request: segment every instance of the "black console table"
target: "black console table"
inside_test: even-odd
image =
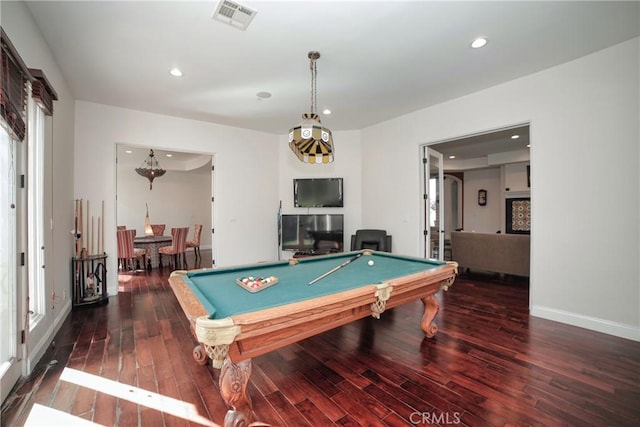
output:
[[[104,303],[108,303],[107,280],[106,260],[107,256],[105,253],[101,255],[93,255],[82,258],[73,257],[71,262],[72,287],[71,291],[73,307],[77,307]]]

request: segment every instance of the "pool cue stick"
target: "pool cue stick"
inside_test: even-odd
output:
[[[102,220],[101,239],[100,255],[101,254],[105,254],[104,249],[105,229],[105,203],[103,199],[102,201],[102,217],[101,215]]]
[[[87,199],[86,204],[86,229],[87,237],[86,244],[85,248],[87,249],[87,255],[89,255],[91,251],[90,249],[91,239],[92,237],[90,221],[90,203],[89,199]]]
[[[80,201],[80,232],[81,236],[80,247],[80,253],[82,253],[82,249],[84,248],[84,241],[85,237],[84,232],[84,219],[83,206],[84,202],[81,198]]]
[[[74,226],[74,233],[75,245],[76,257],[80,258],[79,257],[80,251],[79,252],[79,247],[78,226],[78,198],[77,200],[76,198],[74,207],[75,211]]]
[[[96,254],[100,254],[101,242],[101,221],[102,219],[99,215],[97,218],[97,237]]]
[[[95,254],[94,250],[95,236],[94,219],[94,216],[92,214],[91,219],[91,225],[90,244],[89,255],[91,255]]]
[[[324,278],[342,268],[361,257],[364,254],[361,252],[355,256],[335,267],[318,277],[309,282],[308,285],[311,285]]]
[[[277,214],[277,223],[278,245],[278,252],[277,257],[278,261],[281,260],[281,251],[282,229],[282,202],[281,199],[279,202],[279,206]]]

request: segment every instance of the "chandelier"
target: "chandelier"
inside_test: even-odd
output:
[[[140,167],[135,169],[138,174],[148,179],[150,184],[150,190],[152,190],[152,185],[154,178],[162,176],[166,173],[166,170],[160,168],[158,162],[155,158],[153,150],[151,148],[148,158],[144,161]]]
[[[328,163],[334,161],[332,135],[330,130],[322,125],[316,111],[316,82],[317,72],[316,61],[320,56],[320,52],[312,51],[307,54],[310,59],[311,79],[311,112],[302,114],[303,121],[298,125],[289,130],[289,145],[291,149],[302,162],[315,164],[316,163]]]

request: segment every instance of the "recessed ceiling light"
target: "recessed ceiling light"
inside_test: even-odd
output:
[[[520,136],[516,134],[515,134],[511,136],[511,139],[515,139],[514,140],[519,138]]]
[[[325,115],[330,115],[332,112],[332,110],[328,108],[326,108],[321,112]]]
[[[182,71],[180,69],[176,68],[172,68],[169,72],[172,76],[177,77],[182,77],[183,75]]]
[[[449,159],[454,159],[457,157],[455,155],[451,155],[450,154]]]
[[[134,153],[133,152],[132,150],[125,150],[125,153],[130,154]]]
[[[485,37],[479,37],[472,41],[471,45],[469,45],[473,48],[480,48],[486,45],[488,41]]]
[[[260,99],[266,99],[271,97],[273,95],[269,92],[263,91],[259,92],[255,95]]]
[[[165,156],[170,158],[171,156],[172,158],[173,154],[168,153],[166,154],[165,155]]]

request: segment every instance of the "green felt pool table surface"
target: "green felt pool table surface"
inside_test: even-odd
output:
[[[388,309],[420,299],[425,307],[419,326],[427,337],[433,337],[439,328],[433,321],[438,311],[437,292],[452,285],[457,273],[457,264],[365,250],[361,251],[228,268],[173,272],[169,279],[170,285],[187,318],[198,343],[191,352],[196,361],[203,364],[210,358],[213,367],[220,369],[219,383],[221,395],[231,409],[225,418],[225,425],[241,425],[252,418],[251,401],[246,395],[247,385],[251,371],[251,359],[290,344],[368,316],[379,318]],[[280,282],[254,293],[237,284],[236,279],[249,276],[258,277],[276,276]],[[349,260],[354,260],[314,283],[308,283]]]
[[[297,260],[297,264],[291,266],[289,261],[285,261],[247,265],[238,267],[193,271],[187,273],[183,279],[208,313],[210,318],[218,319],[261,310],[332,294],[367,285],[378,284],[387,280],[445,266],[445,262],[402,256],[379,252],[366,252],[357,259],[311,285],[311,281],[346,261],[351,259],[360,252],[349,252],[326,256],[310,257]],[[254,293],[250,292],[237,284],[236,279],[249,276],[258,277],[277,276],[278,283]],[[373,261],[373,265],[369,265],[369,261]]]

